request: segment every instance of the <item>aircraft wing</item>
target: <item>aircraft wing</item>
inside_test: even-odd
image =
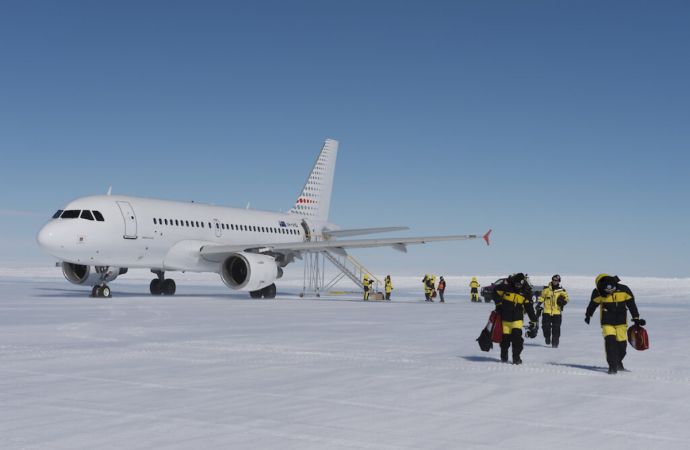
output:
[[[408,230],[410,227],[385,227],[383,228],[364,228],[360,229],[338,230],[326,230],[322,231],[322,235],[329,237],[336,237],[334,238],[357,236],[369,234],[381,233],[395,231],[404,230]]]
[[[201,248],[201,256],[208,261],[221,262],[230,254],[245,251],[285,253],[332,251],[338,254],[344,254],[346,249],[355,248],[367,248],[389,246],[400,252],[407,252],[406,246],[431,242],[475,239],[484,237],[488,246],[490,230],[486,235],[470,235],[400,238],[347,240],[291,243],[280,243],[260,245],[208,245]]]

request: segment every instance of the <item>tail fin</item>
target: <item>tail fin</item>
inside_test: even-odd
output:
[[[289,212],[293,214],[310,217],[320,220],[327,220],[328,216],[338,147],[338,142],[330,139],[325,141],[324,145],[297,201]]]

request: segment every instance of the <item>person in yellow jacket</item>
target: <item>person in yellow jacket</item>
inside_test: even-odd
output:
[[[430,296],[431,294],[429,285],[430,283],[430,279],[428,274],[426,274],[422,281],[423,281],[425,293],[425,301],[431,301],[431,297]]]
[[[474,302],[480,302],[479,296],[478,289],[481,286],[477,281],[476,277],[473,277],[471,282],[469,285],[471,288],[471,301]]]
[[[561,277],[557,274],[552,277],[551,283],[542,291],[537,308],[537,312],[543,310],[542,325],[543,334],[547,345],[552,345],[552,348],[558,348],[561,333],[562,313],[563,309],[569,300],[566,290],[560,285]]]
[[[391,290],[393,289],[392,284],[389,274],[385,279],[385,298],[386,300],[390,300]]]
[[[608,374],[614,374],[625,369],[622,362],[626,354],[627,344],[627,314],[629,310],[635,325],[645,326],[646,321],[640,318],[633,294],[627,286],[619,283],[620,279],[616,276],[612,276],[605,274],[600,274],[596,279],[590,302],[586,311],[585,322],[589,325],[591,317],[601,304],[600,321],[605,342],[605,348],[606,356],[609,367]]]
[[[364,300],[367,301],[369,300],[370,282],[368,275],[364,275],[363,283],[364,287]]]
[[[519,273],[509,277],[506,283],[494,287],[492,297],[496,305],[496,311],[501,314],[503,329],[503,339],[500,345],[502,362],[508,362],[508,351],[512,343],[513,353],[513,364],[522,364],[521,356],[524,340],[522,336],[522,330],[525,310],[530,318],[530,331],[536,331],[537,319],[531,300],[531,293],[528,289],[524,274]]]
[[[436,289],[436,276],[434,275],[432,275],[429,281],[430,295],[430,301],[433,302],[433,294],[435,293]]]

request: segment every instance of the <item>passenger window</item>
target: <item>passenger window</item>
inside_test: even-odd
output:
[[[153,218],[153,223],[156,224],[157,224],[157,222],[156,218]]]
[[[199,223],[197,220],[196,225],[196,227],[199,227]]]
[[[205,223],[201,222],[201,227],[204,228],[204,224]]]
[[[178,226],[179,226],[179,224],[178,220],[175,220],[175,225]]]
[[[212,228],[211,224],[209,221],[208,226],[210,228]]]
[[[168,221],[169,220],[165,219],[165,225],[168,225]]]
[[[256,232],[257,231],[257,227],[255,226],[253,226],[254,231]]]
[[[84,219],[93,221],[94,220],[93,216],[89,210],[84,210],[83,212],[82,210],[81,218]]]
[[[81,210],[67,210],[66,212],[65,210],[61,217],[63,219],[74,219],[79,218]]]
[[[220,226],[218,222],[216,222],[216,228],[219,229],[220,229]]]
[[[57,219],[58,218],[62,215],[63,211],[64,210],[58,210],[52,217],[53,219]]]

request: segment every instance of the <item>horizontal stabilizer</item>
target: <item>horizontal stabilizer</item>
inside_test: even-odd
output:
[[[333,231],[325,230],[322,232],[324,236],[336,238],[345,237],[357,236],[371,234],[389,232],[393,231],[408,230],[410,227],[384,227],[382,228],[364,228],[360,229],[340,230],[331,230]]]

